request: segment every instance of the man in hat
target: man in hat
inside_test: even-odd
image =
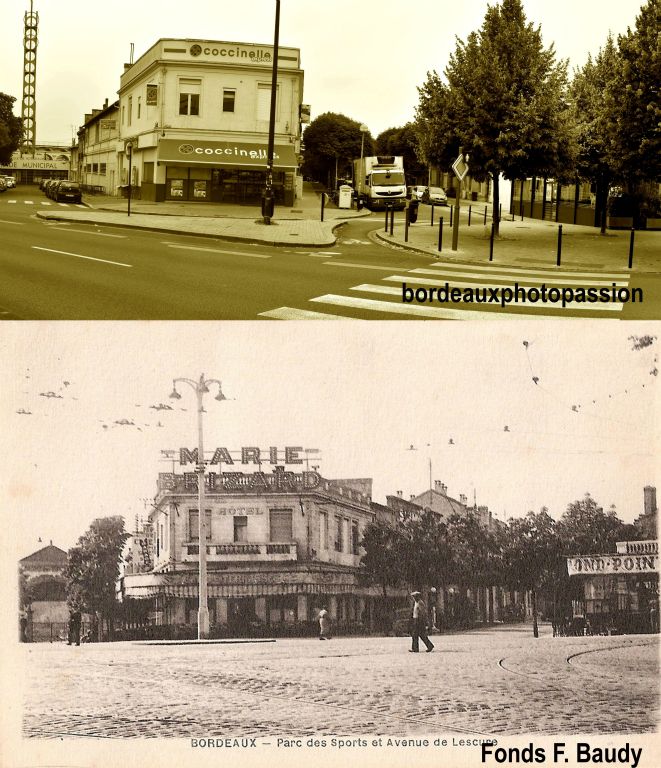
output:
[[[427,631],[428,619],[426,606],[419,591],[415,591],[410,594],[414,601],[412,612],[412,649],[409,651],[415,653],[419,652],[419,639],[421,639],[426,646],[428,653],[434,651],[434,646],[429,639],[427,635]]]

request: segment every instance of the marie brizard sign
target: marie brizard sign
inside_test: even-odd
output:
[[[621,555],[599,555],[567,558],[568,575],[595,575],[641,573],[650,573],[658,571],[658,554],[632,555]]]
[[[301,447],[285,447],[284,452],[284,460],[278,456],[278,448],[270,447],[268,453],[262,458],[263,451],[256,447],[242,447],[241,452],[241,465],[254,464],[260,467],[259,471],[251,473],[235,472],[209,472],[206,476],[206,486],[211,490],[262,492],[299,492],[316,489],[321,484],[321,476],[315,471],[308,470],[298,473],[287,471],[283,465],[300,465],[305,460],[298,455],[304,451]],[[227,448],[217,448],[208,464],[221,466],[236,464]],[[198,449],[180,448],[180,465],[198,464]],[[197,488],[197,473],[188,472],[183,475],[185,485],[189,491]],[[274,465],[273,473],[266,473],[260,470],[263,462]]]

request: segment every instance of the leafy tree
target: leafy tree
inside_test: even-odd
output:
[[[321,115],[309,124],[303,135],[305,147],[303,170],[305,174],[330,187],[336,178],[352,176],[352,161],[360,157],[363,135],[360,130],[360,123],[344,115],[330,112]],[[364,135],[364,155],[371,155],[373,151],[373,140],[369,132]]]
[[[566,556],[615,552],[615,542],[622,540],[627,528],[618,517],[613,506],[606,513],[587,492],[583,499],[570,503],[558,523],[557,530],[562,542],[563,552]]]
[[[612,37],[609,34],[606,45],[599,52],[595,60],[590,57],[582,69],[576,72],[570,88],[570,95],[578,131],[577,142],[577,170],[580,176],[596,184],[596,206],[600,219],[602,235],[606,230],[607,203],[609,188],[617,177],[618,165],[617,154],[614,150],[612,112],[611,100],[606,96],[621,65],[620,57]]]
[[[416,179],[420,176],[427,176],[427,166],[418,158],[417,149],[417,137],[413,123],[408,123],[404,126],[389,128],[378,135],[374,143],[374,153],[378,155],[387,155],[402,156],[407,179]]]
[[[387,595],[387,586],[397,586],[401,581],[402,577],[400,562],[402,550],[403,538],[400,530],[396,527],[381,521],[377,521],[372,523],[365,528],[361,546],[366,550],[361,559],[361,577],[366,581],[380,584],[385,598]]]
[[[88,531],[79,538],[77,545],[69,550],[65,575],[67,579],[67,600],[71,608],[94,614],[101,619],[98,627],[101,632],[102,621],[106,621],[111,637],[114,629],[113,622],[116,607],[115,583],[119,575],[119,567],[123,546],[129,535],[124,529],[124,519],[119,515],[94,520]]]
[[[627,180],[631,193],[635,184],[642,180],[661,182],[661,98],[659,94],[659,84],[661,80],[661,47],[658,42],[661,31],[661,0],[649,0],[641,7],[634,30],[628,29],[626,34],[618,37],[620,65],[617,69],[608,89],[608,98],[615,126],[615,141],[620,173]]]
[[[540,588],[553,590],[554,596],[562,562],[562,545],[556,529],[556,524],[544,507],[539,513],[529,512],[524,518],[514,519],[510,521],[504,536],[503,545],[503,573],[505,582],[511,588],[530,591],[533,617],[533,634],[535,638],[539,637],[537,619],[537,595]]]
[[[449,169],[456,156],[461,141],[455,119],[456,108],[452,101],[452,94],[448,86],[436,72],[431,72],[422,86],[418,87],[419,99],[414,126],[420,156],[428,163],[437,165],[442,168]]]
[[[18,148],[22,139],[23,133],[23,128],[22,119],[13,115],[13,106],[16,98],[0,92],[0,164],[7,165],[11,160],[12,155]]]
[[[504,0],[500,6],[489,6],[481,30],[470,34],[465,42],[459,40],[445,71],[447,83],[433,100],[429,92],[439,81],[438,76],[429,77],[421,93],[421,113],[427,117],[430,107],[440,110],[431,123],[436,132],[450,127],[451,132],[439,152],[445,160],[457,152],[460,144],[470,156],[470,173],[475,180],[493,179],[495,223],[498,232],[499,191],[498,178],[501,173],[508,179],[525,178],[529,176],[563,176],[572,163],[573,145],[566,92],[566,62],[556,63],[553,46],[544,49],[540,29],[527,22],[520,0]]]

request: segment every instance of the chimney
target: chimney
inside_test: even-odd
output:
[[[403,494],[403,491],[401,490],[396,491],[397,497],[402,498]]]
[[[410,494],[410,500],[413,501],[415,499],[416,495],[417,494]]]
[[[447,495],[447,485],[443,484],[441,484],[441,492],[443,495]]]
[[[103,109],[106,109],[108,107],[109,103],[109,101],[107,97],[104,102]]]
[[[656,495],[656,488],[652,486],[644,486],[644,514],[650,514],[657,510]]]
[[[460,495],[459,499],[461,504],[466,505],[467,503],[467,496],[464,494],[460,494]]]
[[[442,482],[439,480],[435,480],[435,483],[434,483],[436,491],[441,492]]]

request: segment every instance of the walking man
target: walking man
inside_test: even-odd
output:
[[[410,594],[414,600],[412,611],[412,649],[408,652],[419,653],[419,638],[425,644],[428,654],[434,650],[434,646],[429,639],[427,635],[428,616],[426,606],[419,591],[415,591]]]

